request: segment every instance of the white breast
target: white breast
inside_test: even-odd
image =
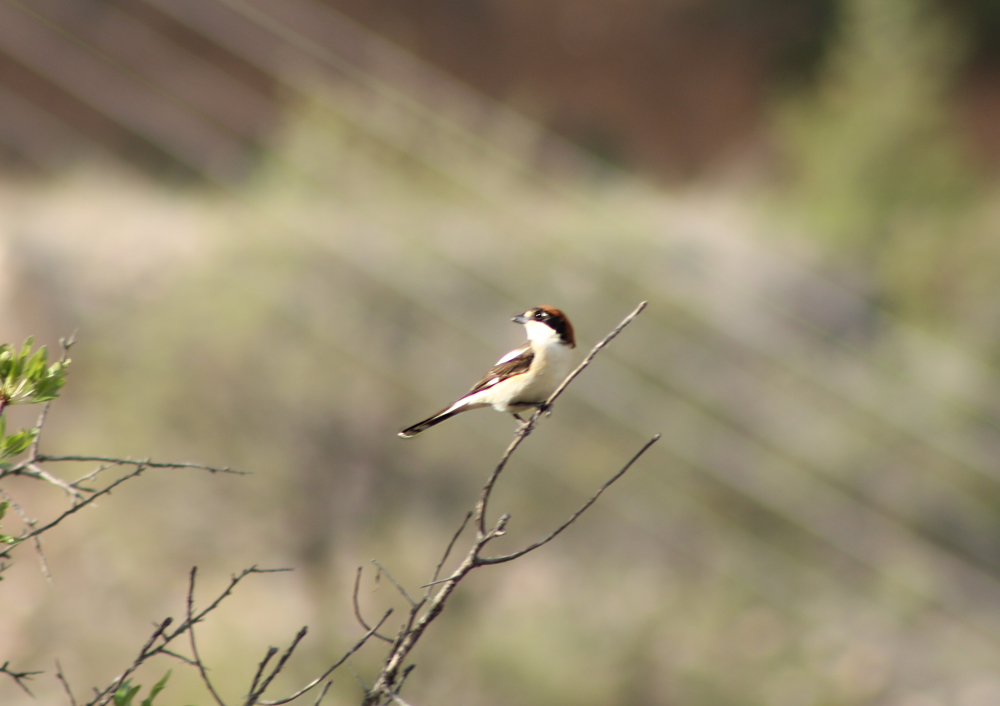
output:
[[[494,407],[498,412],[516,412],[543,402],[551,395],[572,369],[572,349],[560,342],[557,337],[547,337],[544,341],[532,340],[535,357],[528,372],[497,384],[484,395],[481,401]]]

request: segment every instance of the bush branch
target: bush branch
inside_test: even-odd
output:
[[[541,414],[549,412],[552,405],[565,389],[591,362],[598,353],[628,325],[647,305],[643,302],[595,346],[586,357],[519,429],[486,480],[472,511],[466,515],[447,547],[441,560],[438,564],[421,600],[415,602],[401,585],[376,562],[380,572],[384,572],[411,604],[410,614],[393,644],[373,685],[365,694],[363,706],[394,703],[406,705],[398,694],[409,668],[402,670],[404,662],[429,625],[441,614],[449,598],[459,583],[469,572],[481,566],[512,561],[552,541],[591,507],[608,487],[624,475],[643,454],[660,438],[658,434],[645,444],[566,521],[545,537],[511,554],[493,557],[482,557],[481,553],[489,542],[505,533],[510,514],[503,514],[488,530],[486,520],[488,502],[497,481],[512,455],[533,430]],[[458,566],[448,578],[439,580],[440,571],[471,518],[476,529],[472,545]]]

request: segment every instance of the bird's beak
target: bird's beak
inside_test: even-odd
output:
[[[522,314],[518,314],[512,318],[512,321],[519,324],[523,324],[527,323],[528,319]]]

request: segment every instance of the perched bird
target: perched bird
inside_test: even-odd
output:
[[[510,413],[523,422],[518,412],[542,406],[571,370],[572,355],[570,351],[576,346],[573,329],[565,314],[552,306],[540,306],[513,317],[512,321],[525,325],[527,340],[525,344],[501,357],[490,371],[466,394],[451,405],[430,417],[399,432],[399,436],[406,438],[413,436],[464,411],[491,406],[497,411]]]

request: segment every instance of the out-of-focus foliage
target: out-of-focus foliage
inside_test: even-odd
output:
[[[511,514],[514,543],[552,529],[649,433],[663,432],[662,442],[567,535],[535,556],[471,580],[422,647],[406,693],[415,703],[789,706],[993,704],[1000,693],[1000,482],[996,371],[948,329],[933,335],[874,306],[869,292],[891,293],[895,311],[926,312],[939,303],[926,279],[951,234],[966,263],[991,262],[987,238],[1000,218],[980,203],[934,109],[946,75],[909,69],[897,86],[878,41],[862,52],[845,24],[841,63],[859,98],[840,104],[832,87],[817,109],[785,124],[803,144],[789,199],[800,198],[814,230],[842,240],[845,256],[799,242],[793,250],[766,237],[783,226],[751,196],[717,186],[666,194],[612,172],[581,182],[547,176],[508,153],[466,151],[423,112],[409,116],[406,105],[326,89],[289,120],[283,140],[265,149],[253,181],[231,193],[165,187],[132,175],[85,168],[48,183],[4,183],[0,189],[0,245],[11,279],[1,313],[11,328],[45,331],[48,338],[81,328],[74,385],[51,420],[53,450],[180,455],[254,471],[251,478],[143,477],[48,541],[51,587],[21,562],[8,578],[0,648],[44,669],[57,654],[73,683],[106,682],[131,656],[152,620],[181,611],[187,571],[195,563],[209,585],[251,564],[296,567],[233,597],[200,634],[200,650],[224,691],[244,685],[269,644],[285,644],[301,623],[312,627],[294,678],[304,678],[359,634],[348,599],[356,567],[376,557],[409,586],[421,586],[513,429],[511,420],[488,411],[470,413],[406,442],[395,431],[455,398],[522,335],[508,316],[540,302],[558,305],[571,315],[584,349],[644,298],[650,307],[571,388],[507,473],[492,505]],[[975,276],[957,304],[967,333],[978,320],[994,332],[995,285]],[[858,3],[856,13],[900,12],[883,40],[930,62],[916,43],[927,25],[888,1],[885,10]],[[384,582],[363,582],[362,610],[373,615],[397,598]],[[171,703],[197,699],[200,689],[179,672],[171,679]],[[357,702],[357,687],[345,680],[334,685],[336,704]],[[882,94],[898,90],[910,108],[879,107]],[[0,703],[25,703],[15,686],[0,682]],[[362,679],[376,660],[369,652],[354,663]],[[867,189],[853,188],[871,172],[885,175]],[[899,264],[919,273],[905,279],[886,268]],[[820,274],[831,269],[849,273],[838,284]],[[161,671],[136,675],[140,684],[156,683]],[[863,78],[866,56],[879,79]]]
[[[788,100],[779,113],[777,129],[788,162],[790,190],[780,196],[801,217],[810,236],[821,236],[833,245],[833,251],[852,260],[855,267],[868,269],[875,300],[895,313],[937,322],[952,316],[963,288],[962,273],[980,253],[967,245],[976,239],[976,200],[981,194],[967,143],[961,139],[950,99],[957,67],[963,57],[964,37],[939,4],[924,0],[846,0],[841,3],[839,29],[815,90]]]
[[[29,337],[19,350],[8,344],[0,344],[0,414],[8,405],[35,404],[49,401],[58,396],[59,390],[64,384],[68,360],[60,360],[47,367],[47,349],[44,345],[32,354],[33,339]],[[22,429],[11,435],[6,435],[6,417],[0,416],[0,460],[16,456],[25,451],[37,435],[37,429]]]
[[[113,700],[114,706],[133,706],[133,700],[138,694],[142,687],[141,685],[132,685],[131,680],[126,680],[114,695]],[[141,701],[140,706],[153,706],[153,703],[158,694],[165,688],[167,682],[172,672],[168,671],[151,689],[149,695]]]

